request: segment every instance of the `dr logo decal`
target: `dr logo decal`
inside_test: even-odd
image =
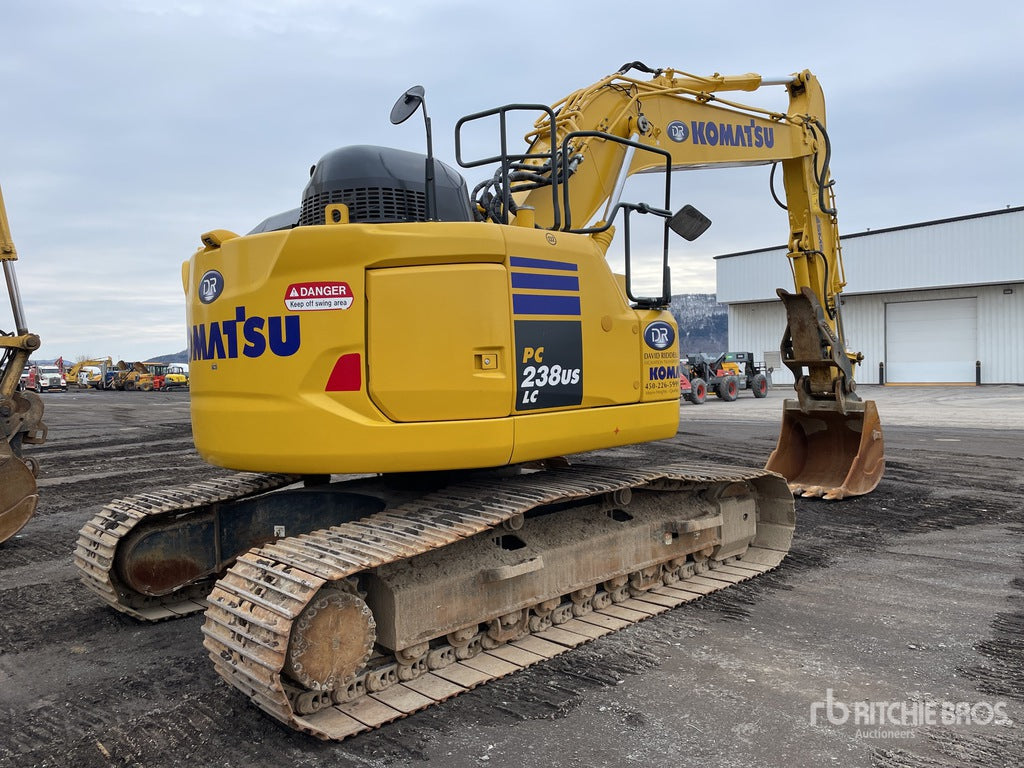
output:
[[[224,286],[224,280],[222,275],[216,270],[209,270],[201,276],[198,288],[198,293],[201,304],[209,304],[216,300],[222,293]]]
[[[644,335],[645,342],[648,347],[659,351],[668,349],[675,341],[676,336],[672,325],[664,321],[659,320],[651,323],[645,328]]]

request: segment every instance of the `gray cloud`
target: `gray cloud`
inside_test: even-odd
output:
[[[1012,4],[984,1],[964,7],[937,1],[923,14],[917,6],[878,2],[816,7],[803,15],[762,4],[726,11],[721,4],[666,6],[657,11],[602,1],[588,4],[586,12],[537,3],[487,8],[468,2],[136,2],[40,0],[4,10],[5,44],[0,51],[0,90],[6,117],[0,125],[0,177],[20,258],[18,272],[30,327],[44,339],[43,357],[97,355],[141,358],[179,350],[186,344],[179,268],[209,228],[245,231],[265,216],[297,205],[309,165],[327,150],[346,144],[377,142],[419,151],[423,132],[413,123],[393,128],[386,118],[397,95],[414,82],[426,86],[437,155],[453,163],[453,123],[467,113],[514,100],[550,103],[635,59],[693,72],[785,74],[806,67],[820,76],[826,91],[841,228],[847,233],[1017,205],[1024,154],[1016,146],[1021,116],[1016,77],[1024,12]],[[693,202],[716,222],[704,239],[674,249],[676,291],[714,291],[713,254],[783,243],[787,224],[767,193],[767,168],[684,174],[674,181],[674,203]],[[782,93],[751,96],[785,108]]]

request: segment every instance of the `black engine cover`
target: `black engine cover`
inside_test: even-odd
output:
[[[345,204],[349,210],[349,220],[354,223],[410,222],[427,220],[426,189],[426,158],[422,154],[391,148],[366,145],[357,145],[337,149],[327,154],[315,165],[309,182],[304,190],[298,225],[326,224],[324,210],[328,204]],[[437,219],[444,221],[472,221],[474,217],[465,181],[457,171],[435,159],[434,168]]]

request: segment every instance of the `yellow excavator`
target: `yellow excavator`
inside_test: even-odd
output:
[[[111,357],[100,359],[83,359],[73,364],[66,377],[69,385],[87,388],[101,388],[105,379],[106,371],[114,366]],[[79,381],[80,375],[84,370],[88,373],[84,381]],[[93,368],[98,369],[99,373],[88,370]]]
[[[0,543],[9,539],[21,529],[36,510],[38,499],[36,477],[38,466],[35,460],[22,455],[24,446],[45,443],[46,427],[43,421],[43,403],[37,394],[28,391],[20,392],[18,384],[23,370],[32,353],[40,348],[40,338],[28,331],[14,267],[17,257],[2,196],[0,191],[0,255],[14,319],[14,332],[0,331],[0,428],[4,432],[0,441]]]
[[[188,305],[192,426],[196,448],[208,462],[240,472],[224,478],[116,500],[82,528],[75,557],[86,585],[108,604],[143,621],[165,619],[205,609],[204,642],[219,674],[274,718],[320,738],[343,739],[689,600],[777,567],[789,549],[795,522],[793,491],[832,499],[869,492],[884,466],[881,430],[874,404],[858,400],[840,321],[841,264],[821,88],[809,71],[770,81],[755,74],[704,77],[633,63],[553,105],[514,104],[470,115],[456,123],[456,156],[461,167],[494,170],[471,194],[459,171],[435,159],[423,88],[409,88],[390,116],[396,125],[423,111],[426,155],[375,146],[346,147],[329,153],[313,167],[299,208],[268,218],[246,235],[212,229],[181,272]],[[789,317],[781,348],[796,377],[797,400],[785,403],[782,434],[766,469],[670,463],[655,466],[577,454],[673,437],[679,422],[678,327],[670,312],[669,233],[694,240],[711,222],[692,206],[670,210],[673,169],[781,164],[796,294],[780,291]],[[771,111],[726,100],[720,94],[784,86],[789,110]],[[653,201],[624,202],[625,180],[635,173],[659,173],[664,185]],[[652,277],[630,233],[650,221],[661,240]],[[463,137],[482,126],[497,133],[493,155],[465,158]],[[509,123],[524,112],[537,119],[522,150],[508,147]],[[621,232],[623,274],[614,274],[606,257],[616,229]]]

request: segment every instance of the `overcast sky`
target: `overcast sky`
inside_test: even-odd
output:
[[[17,272],[30,329],[44,339],[38,358],[97,356],[139,360],[180,350],[186,346],[181,264],[198,246],[200,233],[217,227],[245,232],[268,215],[298,206],[310,165],[328,150],[348,144],[375,143],[422,151],[422,120],[392,127],[387,117],[396,98],[411,84],[425,86],[437,157],[454,164],[453,126],[460,116],[508,102],[551,103],[634,60],[697,74],[756,72],[768,76],[811,69],[825,88],[841,232],[852,233],[1022,205],[1024,103],[1020,83],[1024,5],[1013,2],[871,2],[783,5],[768,3],[486,3],[452,0],[148,2],[144,0],[28,0],[5,5],[0,60],[0,180],[19,257]],[[673,249],[674,292],[713,292],[715,254],[783,244],[788,222],[769,197],[767,168],[685,174],[674,181],[674,203],[692,202],[715,222],[703,239]],[[0,330],[14,327],[4,301]],[[777,107],[785,110],[785,93],[776,88]],[[482,177],[465,170],[470,187]]]

